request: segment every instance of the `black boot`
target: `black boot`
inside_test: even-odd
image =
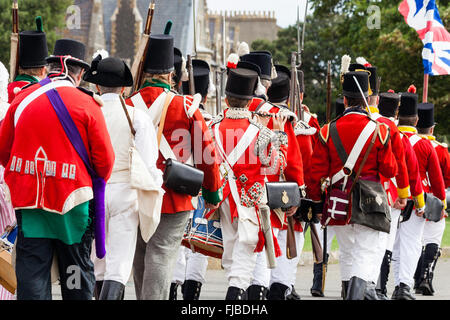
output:
[[[367,282],[366,285],[366,287],[364,295],[364,300],[379,300],[378,297],[376,290],[376,284],[373,282]]]
[[[388,250],[386,250],[380,270],[380,274],[376,290],[377,295],[379,300],[388,300],[387,293],[387,288],[388,278],[390,270],[391,259],[392,257],[392,252]]]
[[[177,300],[177,292],[179,284],[176,282],[172,282],[170,287],[169,300]]]
[[[396,299],[394,300],[416,300],[416,299],[412,294],[410,291],[410,287],[407,285],[403,283],[400,283],[399,287],[398,285],[398,290],[396,295]]]
[[[289,288],[289,287],[283,284],[274,282],[276,283],[272,283],[272,284],[270,287],[268,295],[268,300],[286,300],[286,292]]]
[[[301,300],[301,297],[300,296],[296,291],[294,287],[294,285],[292,285],[291,289],[291,293],[286,296],[286,300]]]
[[[421,282],[423,278],[424,269],[425,269],[423,261],[425,252],[425,247],[422,247],[422,252],[417,264],[416,269],[414,276],[414,289],[416,294],[420,294],[422,293],[420,289],[419,290],[419,285]]]
[[[102,289],[103,283],[103,281],[96,281],[94,288],[94,294],[95,300],[99,300],[100,294]]]
[[[105,280],[102,287],[101,294],[100,292],[99,300],[123,300],[124,298],[125,285],[117,281],[111,280]]]
[[[186,300],[199,300],[199,296],[201,291],[202,283],[194,280],[185,280],[182,293],[183,293],[183,299]]]
[[[313,284],[310,290],[312,296],[317,297],[323,297],[324,295],[323,291],[322,290],[323,270],[323,263],[314,263],[313,270]]]
[[[344,301],[346,298],[348,289],[349,281],[342,281],[341,288],[341,296]]]
[[[267,289],[266,287],[257,285],[250,285],[247,289],[247,300],[264,300],[266,299]]]
[[[363,300],[364,298],[365,291],[366,287],[366,281],[362,279],[355,276],[353,276],[350,280],[348,286],[347,294],[345,300]]]
[[[246,298],[245,291],[246,290],[235,287],[231,286],[230,288],[229,286],[226,295],[225,300],[245,300]]]
[[[432,286],[432,280],[434,272],[435,267],[438,259],[440,255],[440,251],[438,245],[439,244],[431,243],[425,246],[422,270],[421,275],[421,280],[418,287],[422,294],[428,296],[434,296],[434,290]]]

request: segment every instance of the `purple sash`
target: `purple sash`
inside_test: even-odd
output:
[[[93,203],[94,207],[94,216],[95,238],[96,254],[98,258],[102,259],[106,255],[105,242],[105,206],[104,202],[105,198],[105,188],[106,184],[103,178],[99,177],[91,165],[89,156],[80,134],[61,97],[55,88],[46,92],[46,94],[55,111],[66,134],[76,151],[85,164],[86,168],[92,179],[94,199]],[[52,82],[48,77],[40,82],[40,86],[44,86]]]

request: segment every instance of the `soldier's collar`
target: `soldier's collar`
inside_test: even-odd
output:
[[[343,115],[345,115],[349,113],[357,112],[358,113],[362,113],[368,115],[368,113],[363,107],[359,106],[354,106],[356,107],[348,107],[343,113]]]
[[[39,79],[33,76],[25,74],[21,74],[15,77],[14,81],[26,81],[31,83],[35,83],[39,82]]]
[[[151,81],[146,80],[142,86],[141,89],[147,87],[159,87],[164,88],[170,90],[171,90],[171,86],[168,84],[158,79],[151,79]]]
[[[377,106],[369,106],[369,109],[371,113],[379,113],[379,110]]]
[[[403,126],[398,126],[399,131],[404,132],[408,132],[417,133],[417,129],[416,128],[411,126],[406,126],[407,125]]]
[[[433,135],[426,135],[426,138],[430,140],[436,140],[436,137]]]
[[[245,108],[228,108],[226,112],[225,117],[231,119],[247,119],[251,118],[252,113],[247,109]]]

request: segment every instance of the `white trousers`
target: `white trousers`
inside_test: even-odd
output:
[[[238,225],[239,221],[238,217],[231,222],[230,208],[228,198],[221,205],[219,209],[224,249],[222,257],[222,265],[225,271],[228,283],[228,285],[240,288],[246,290],[250,284],[256,261],[257,254],[253,251],[256,249],[256,245],[248,245],[240,241],[239,240]]]
[[[176,282],[179,284],[183,284],[185,280],[193,280],[198,282],[205,283],[205,276],[208,264],[208,256],[202,254],[197,252],[192,252],[192,250],[186,247],[181,245],[179,249],[177,261],[174,270],[173,278],[172,283]]]
[[[422,239],[425,223],[425,219],[416,215],[414,209],[409,220],[400,224],[399,228],[398,228],[393,250],[392,261],[394,276],[394,281],[396,287],[400,282],[405,284],[412,288],[414,283],[414,275],[422,250]]]
[[[440,221],[436,222],[430,221],[426,221],[425,224],[423,234],[423,244],[424,246],[428,244],[433,243],[438,244],[439,248],[441,245],[441,243],[444,232],[445,231],[446,221],[445,219],[441,219]]]
[[[400,209],[391,208],[391,223],[390,234],[389,232],[386,248],[386,250],[393,251],[393,249],[396,237],[397,231],[399,227],[399,221],[401,213]]]
[[[304,244],[304,233],[302,232],[294,231],[295,239],[296,240],[297,256],[292,259],[288,259],[286,255],[287,230],[279,230],[277,237],[278,242],[282,252],[282,255],[276,258],[276,262],[277,264],[275,268],[271,270],[270,275],[270,285],[273,283],[280,283],[284,285],[289,287],[286,294],[290,294],[292,286],[295,284],[298,265],[300,259]]]
[[[377,260],[378,247],[377,243],[383,240],[382,232],[357,224],[351,224],[353,225],[338,226],[334,226],[335,231],[339,247],[339,261],[342,281],[347,281],[355,276],[366,281],[371,281],[372,277],[373,267]]]
[[[102,259],[98,259],[93,249],[91,258],[94,263],[94,270],[96,281],[111,280],[117,281],[123,284],[127,283],[131,275],[134,255],[135,251],[139,221],[138,211],[137,194],[136,190],[131,188],[128,183],[106,184],[105,196],[106,232],[105,242],[106,246],[106,256]]]

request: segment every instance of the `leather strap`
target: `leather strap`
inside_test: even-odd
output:
[[[128,112],[126,106],[124,99],[121,95],[119,95],[120,101],[126,116],[131,132],[133,135],[134,137],[136,134],[136,130],[134,128]]]
[[[168,92],[168,93],[165,100],[163,109],[162,111],[160,123],[158,128],[157,137],[158,148],[159,148],[162,135],[163,129],[165,122],[168,108],[172,99],[174,95],[172,92]]]
[[[351,194],[356,184],[359,179],[361,172],[364,166],[373,147],[375,143],[376,137],[377,137],[379,132],[379,128],[380,124],[377,122],[375,131],[373,134],[371,142],[365,154],[360,166],[359,167],[356,175],[351,188],[350,190],[350,194]]]
[[[331,122],[329,130],[330,130],[330,135],[336,149],[339,156],[339,157],[344,165],[347,161],[348,157],[348,155],[344,148],[341,140],[337,131],[336,121],[332,121],[334,122]]]

